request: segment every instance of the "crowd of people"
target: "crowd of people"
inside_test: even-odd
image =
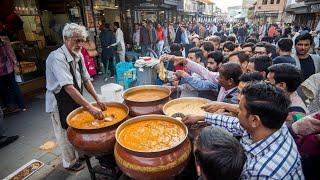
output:
[[[278,26],[266,24],[256,28],[251,33],[247,24],[234,24],[232,33],[228,35],[222,30],[213,33],[210,28],[205,28],[209,36],[198,35],[195,30],[197,25],[193,26],[192,31],[187,30],[190,24],[180,23],[176,31],[176,37],[180,32],[187,34],[181,36],[185,41],[169,43],[171,53],[160,56],[160,61],[164,62],[167,69],[167,78],[161,83],[175,92],[172,98],[181,97],[203,97],[213,100],[210,104],[202,107],[206,112],[205,116],[189,115],[182,119],[185,124],[194,124],[201,120],[213,125],[203,129],[195,143],[195,156],[198,173],[204,179],[251,179],[315,179],[318,173],[316,169],[320,164],[320,136],[319,101],[320,88],[319,84],[320,72],[320,57],[316,51],[319,46],[315,41],[319,36],[314,32],[307,29],[293,30],[287,24],[282,32]],[[189,43],[199,38],[199,43],[194,43],[189,46],[184,45],[187,39]]]
[[[154,27],[149,21],[143,21],[142,26],[136,25],[136,31],[134,35],[135,45],[135,50],[142,55],[150,50],[154,51],[167,70],[166,78],[156,82],[172,89],[172,98],[181,97],[203,97],[209,99],[213,102],[203,107],[206,112],[205,116],[189,115],[181,120],[187,124],[194,124],[199,121],[203,121],[212,126],[205,127],[194,141],[194,155],[197,175],[188,178],[194,179],[199,176],[204,179],[313,179],[317,177],[317,168],[320,163],[319,135],[320,129],[319,115],[314,115],[320,112],[320,91],[319,87],[320,69],[320,56],[315,54],[314,33],[304,30],[287,34],[283,33],[271,37],[263,31],[264,26],[254,28],[245,24],[233,24],[232,33],[227,34],[220,26],[199,23],[195,24],[181,23],[169,24],[168,29],[159,24]],[[58,143],[62,151],[63,167],[76,171],[83,168],[74,149],[66,138],[66,130],[65,116],[73,109],[81,105],[88,109],[91,114],[98,118],[104,117],[100,108],[93,107],[81,96],[84,86],[98,103],[102,105],[101,101],[94,90],[90,81],[90,76],[81,64],[79,53],[87,37],[84,27],[74,24],[67,24],[64,30],[64,45],[50,54],[47,60],[47,83],[46,110],[50,113]],[[106,24],[100,35],[103,48],[103,57],[114,58],[105,49],[112,49],[111,46],[121,47],[117,52],[122,53],[122,32],[118,26],[113,24],[118,33],[118,41]],[[100,164],[113,157],[98,157]],[[238,28],[237,34],[233,31]],[[58,108],[63,106],[71,108]],[[269,31],[273,26],[268,26]]]
[[[188,115],[181,120],[187,124],[194,124],[199,121],[203,121],[212,126],[204,127],[194,142],[194,153],[196,170],[202,179],[314,179],[318,178],[317,168],[320,164],[320,111],[320,81],[319,30],[312,31],[308,28],[299,28],[288,24],[282,25],[266,23],[260,26],[243,23],[202,23],[184,22],[163,24],[145,20],[140,24],[136,24],[133,36],[133,50],[143,56],[153,51],[165,65],[167,72],[166,78],[156,82],[171,89],[173,98],[182,97],[203,97],[213,101],[202,108],[207,112],[204,116]],[[77,171],[84,167],[78,160],[78,155],[66,137],[66,115],[79,106],[83,106],[96,118],[103,119],[102,111],[104,106],[94,89],[90,77],[90,66],[85,57],[91,58],[98,54],[87,39],[88,34],[84,27],[70,22],[63,28],[63,36],[64,44],[48,56],[46,63],[46,112],[50,113],[57,141],[62,151],[63,167],[67,169]],[[106,72],[110,70],[112,76],[114,75],[113,58],[116,53],[119,60],[124,62],[126,49],[122,30],[116,21],[111,28],[109,24],[105,24],[101,27],[100,38],[102,50],[102,61]],[[94,107],[82,96],[83,88],[87,90],[101,108]],[[22,103],[21,108],[26,109]],[[9,73],[13,74],[13,68]]]
[[[170,46],[174,43],[178,43],[182,45],[187,49],[189,47],[200,46],[201,43],[209,38],[213,38],[212,35],[220,36],[220,42],[231,41],[236,41],[240,44],[247,42],[252,42],[256,43],[256,39],[274,44],[281,38],[290,38],[294,40],[296,36],[298,36],[300,32],[310,32],[314,39],[314,51],[319,52],[319,38],[320,36],[319,29],[312,31],[309,27],[297,26],[290,24],[270,24],[267,22],[261,25],[257,24],[220,22],[212,23],[188,22],[154,23],[149,20],[143,20],[142,23],[135,24],[134,31],[132,38],[133,49],[145,56],[147,52],[148,47],[159,55],[164,54],[163,49]]]

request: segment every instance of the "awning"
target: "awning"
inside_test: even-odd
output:
[[[299,2],[301,3],[297,3],[291,4],[287,6],[286,5],[285,11],[295,14],[301,14],[308,13],[308,6],[304,4],[306,3],[302,2]]]

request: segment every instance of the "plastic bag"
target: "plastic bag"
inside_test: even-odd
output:
[[[159,71],[159,78],[163,81],[165,81],[166,77],[166,70],[164,64],[164,62],[162,61],[160,62]]]

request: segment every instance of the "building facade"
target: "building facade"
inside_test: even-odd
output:
[[[320,18],[320,1],[314,0],[288,0],[285,10],[288,15],[287,21],[292,23],[296,26],[307,27],[314,30],[317,26],[319,24]]]
[[[255,1],[253,0],[243,0],[242,3],[242,16],[245,20],[245,22],[248,22],[249,20],[248,15],[249,7],[250,9],[253,5]]]
[[[228,20],[230,21],[234,21],[236,17],[242,14],[242,6],[230,6],[232,7],[228,7]]]
[[[320,16],[320,1],[318,0],[306,0],[304,1],[308,8],[308,13],[309,11],[307,18],[306,26],[307,26],[314,30],[317,26],[319,28]],[[319,29],[316,30],[320,31],[320,29]]]
[[[255,22],[258,23],[263,23],[267,22],[272,23],[282,23],[284,19],[284,15],[285,9],[287,2],[287,0],[257,0],[255,7],[254,16],[255,14]]]

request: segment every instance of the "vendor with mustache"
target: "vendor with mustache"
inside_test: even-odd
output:
[[[46,112],[50,113],[56,138],[61,150],[63,163],[63,167],[69,170],[77,171],[83,169],[84,167],[81,163],[77,161],[78,158],[74,149],[67,139],[66,130],[68,126],[66,122],[67,115],[76,108],[82,106],[96,118],[101,119],[105,118],[102,112],[105,108],[105,106],[99,99],[90,80],[90,77],[84,64],[83,57],[81,53],[81,49],[88,35],[85,27],[74,23],[66,24],[63,30],[63,37],[64,43],[61,47],[50,53],[46,61],[46,86],[47,90],[46,95]],[[100,107],[100,108],[95,107],[84,98],[82,94],[83,90],[83,86],[95,100]]]

